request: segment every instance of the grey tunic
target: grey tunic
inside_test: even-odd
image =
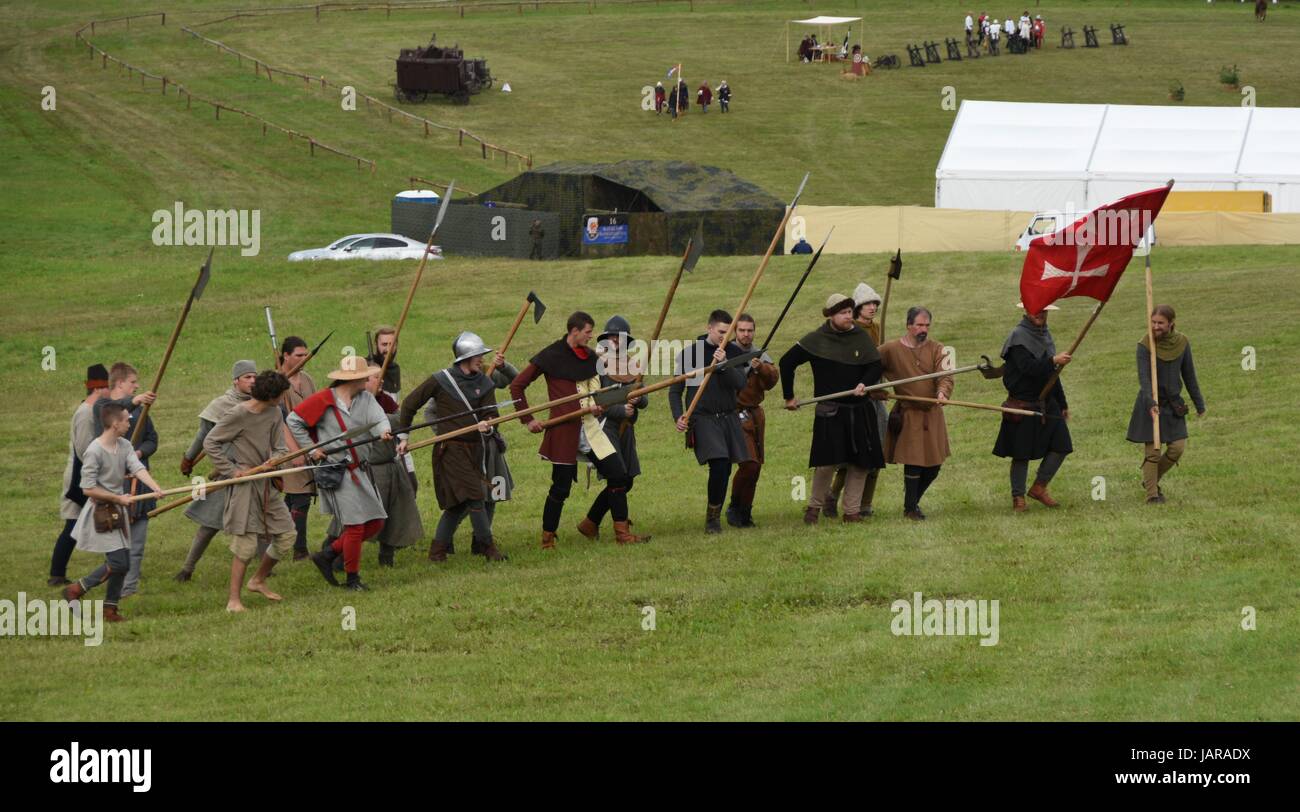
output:
[[[1157,358],[1156,364],[1160,404],[1160,430],[1162,445],[1188,438],[1186,417],[1174,414],[1173,403],[1182,403],[1182,388],[1185,383],[1198,413],[1205,411],[1205,404],[1196,375],[1189,341],[1183,353],[1173,361],[1162,361]],[[1139,343],[1136,355],[1140,388],[1136,398],[1127,433],[1127,440],[1136,443],[1150,443],[1153,439],[1153,426],[1150,411],[1151,405],[1150,356],[1146,343]]]
[[[229,489],[224,488],[207,493],[205,498],[191,501],[185,511],[185,516],[203,527],[215,530],[223,530],[225,508]],[[202,448],[208,434],[214,426],[213,422],[200,418],[200,427],[191,448]],[[228,444],[223,450],[224,456],[231,457],[232,451]],[[222,478],[219,474],[211,477],[212,482]],[[191,458],[199,452],[195,451],[193,455],[186,455]]]
[[[116,494],[123,494],[126,474],[136,475],[145,469],[128,440],[119,437],[113,451],[108,450],[97,440],[91,442],[82,455],[81,489],[86,490],[96,488]],[[127,548],[130,534],[129,521],[123,530],[101,533],[95,530],[93,515],[94,500],[89,498],[82,508],[72,533],[77,549],[90,552],[105,553]],[[118,511],[125,513],[125,508],[117,506]]]
[[[283,419],[277,404],[270,404],[259,413],[253,413],[243,406],[230,409],[205,438],[204,448],[221,478],[230,478],[238,468],[251,469],[287,452],[283,434]],[[273,486],[269,478],[220,489],[217,493],[226,493],[222,529],[231,536],[293,533],[295,526],[282,496]]]
[[[391,429],[387,416],[371,394],[363,390],[354,395],[351,405],[346,407],[336,400],[335,405],[327,409],[316,425],[317,441],[311,438],[305,420],[296,412],[291,412],[287,422],[296,441],[302,447],[339,437],[342,433],[376,422],[370,433],[377,438]],[[341,486],[335,490],[320,489],[320,512],[335,516],[343,526],[362,524],[373,519],[385,519],[387,514],[375,485],[363,469],[344,472]],[[340,449],[327,455],[330,461],[351,463],[352,459],[345,443],[334,443]],[[334,414],[336,409],[346,428],[341,428]]]
[[[396,456],[396,439],[388,441],[378,440],[366,445],[370,476],[388,515],[384,526],[378,535],[370,540],[394,547],[404,547],[412,545],[423,538],[424,532],[414,488],[405,466],[404,459]],[[330,531],[341,531],[335,519]]]
[[[95,438],[93,427],[93,408],[83,401],[75,411],[70,424],[69,451],[63,476],[60,509],[61,518],[65,520],[77,520],[83,507],[65,496],[72,485],[74,461],[82,458],[86,449]]]

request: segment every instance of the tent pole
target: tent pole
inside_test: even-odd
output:
[[[789,56],[790,44],[789,34],[790,32],[789,23],[787,20],[786,29],[786,45],[785,49],[786,61],[788,64],[790,60]]]

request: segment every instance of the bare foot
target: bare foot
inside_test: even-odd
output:
[[[268,589],[264,582],[254,579],[249,581],[246,588],[252,592],[257,592],[263,595],[269,600],[274,601],[278,601],[282,600],[282,596]]]
[[[239,600],[232,600],[228,602],[226,609],[228,612],[233,613],[246,611],[244,605]]]

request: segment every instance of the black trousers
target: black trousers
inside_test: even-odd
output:
[[[289,493],[284,495],[285,502],[291,514],[296,530],[295,550],[302,551],[307,551],[307,523],[310,510],[312,494]]]
[[[626,521],[628,516],[626,492],[631,486],[631,480],[628,476],[621,455],[615,452],[604,459],[595,462],[596,469],[606,481],[609,511],[615,521]],[[578,465],[552,464],[552,483],[545,502],[543,513],[543,531],[554,532],[558,529],[564,504],[570,493],[572,484],[577,478]]]
[[[708,460],[709,472],[707,491],[708,506],[721,506],[726,498],[727,489],[731,474],[731,468],[732,464],[729,458],[715,458]]]
[[[904,465],[904,478],[905,496],[904,509],[909,512],[918,510],[920,501],[928,488],[938,476],[941,466],[928,466]]]
[[[66,569],[71,556],[75,548],[76,543],[72,536],[72,531],[76,523],[76,520],[65,520],[64,526],[55,543],[51,559],[50,572],[50,577],[66,577]]]

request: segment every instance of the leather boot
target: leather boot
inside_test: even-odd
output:
[[[708,505],[706,516],[705,532],[709,534],[717,534],[722,532],[720,518],[722,511],[722,505]]]
[[[62,598],[66,601],[70,602],[79,600],[85,594],[85,590],[81,585],[79,581],[73,581],[62,589]]]
[[[541,550],[552,550],[556,549],[557,536],[553,531],[542,531],[541,544]]]
[[[47,582],[47,586],[52,587],[56,587],[69,584],[70,582],[65,576],[51,576]]]
[[[428,555],[428,560],[436,563],[446,562],[449,551],[450,543],[434,539],[431,543],[430,549]]]
[[[378,564],[383,567],[395,567],[395,555],[396,547],[386,544],[381,542],[378,558]]]
[[[615,521],[613,524],[616,536],[616,542],[620,545],[644,543],[652,540],[650,535],[640,536],[633,534],[630,528],[630,522],[626,521]]]
[[[125,617],[120,614],[116,606],[109,605],[105,604],[103,611],[103,620],[106,622],[120,622],[125,621]]]
[[[838,517],[838,498],[832,493],[827,499],[822,508],[822,513],[828,518],[833,519]]]
[[[1059,506],[1058,502],[1052,498],[1048,492],[1046,484],[1040,481],[1036,481],[1026,495],[1030,498],[1037,500],[1047,507],[1052,508]]]
[[[1026,512],[1027,508],[1025,497],[1021,496],[1013,495],[1012,499],[1013,503],[1013,511],[1016,513],[1021,513]]]
[[[335,560],[340,555],[331,548],[333,547],[328,547],[323,550],[312,555],[311,560],[319,570],[326,581],[333,586],[338,586],[340,585],[334,573],[334,566]]]
[[[729,503],[725,515],[727,524],[733,527],[739,528],[744,527],[743,508],[737,504],[734,500]]]
[[[863,517],[861,513],[857,513],[851,514],[847,513],[842,516],[842,522],[846,524],[853,523],[859,523],[863,521]]]
[[[599,538],[599,526],[588,517],[584,516],[582,520],[577,524],[577,529],[580,534],[589,539],[596,540]]]
[[[737,509],[741,512],[741,528],[754,528],[756,526],[752,518],[752,505],[746,505]]]
[[[816,525],[822,508],[814,507],[809,506],[805,510],[803,518],[803,523],[807,525]]]
[[[483,556],[486,560],[495,562],[508,560],[507,558],[496,546],[492,537],[489,537],[485,540],[475,538],[472,543],[472,553]]]

